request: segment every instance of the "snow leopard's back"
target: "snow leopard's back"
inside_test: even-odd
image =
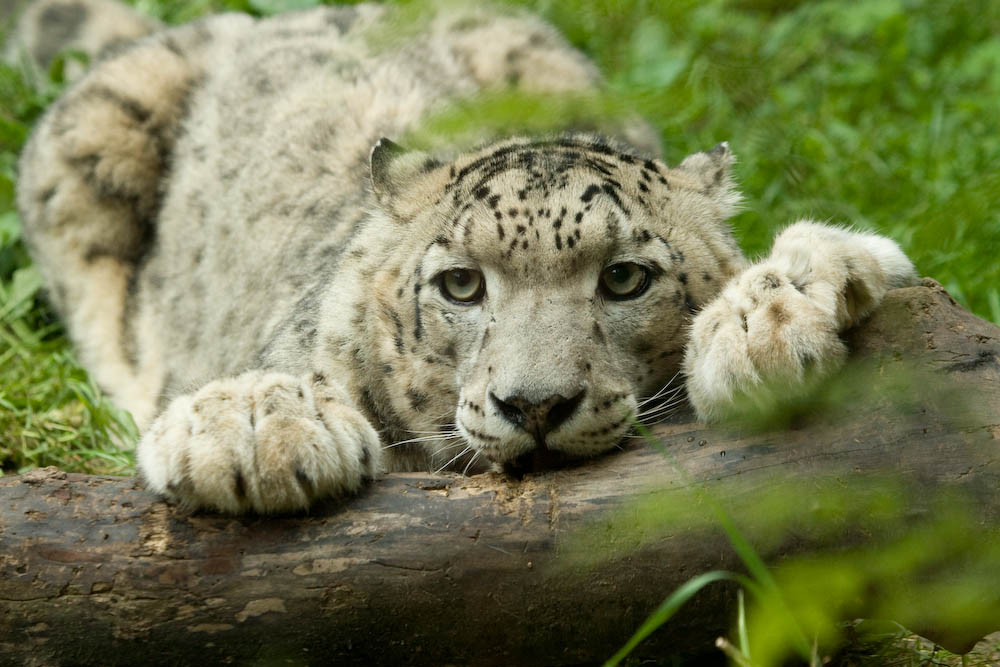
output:
[[[29,241],[86,366],[114,397],[145,423],[170,396],[217,376],[254,367],[275,333],[291,325],[288,315],[336,272],[338,258],[372,206],[367,165],[371,147],[380,136],[398,136],[446,100],[508,85],[541,91],[584,90],[599,80],[593,66],[541,20],[527,15],[500,15],[473,8],[422,16],[420,29],[402,31],[384,7],[363,5],[320,9],[257,21],[243,15],[223,15],[155,34],[98,62],[47,114],[22,157],[19,201]],[[317,343],[309,330],[301,332],[304,350]],[[88,14],[96,17],[101,1],[87,0]],[[70,32],[86,34],[85,25]]]

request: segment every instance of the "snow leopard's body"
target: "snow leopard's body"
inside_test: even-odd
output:
[[[776,379],[795,385],[835,368],[845,354],[837,333],[864,315],[890,286],[913,280],[913,268],[892,241],[804,222],[789,227],[767,262],[748,269],[726,223],[739,198],[728,175],[732,159],[726,145],[690,157],[673,170],[660,161],[642,126],[621,128],[614,140],[583,134],[508,139],[459,155],[411,153],[380,137],[399,137],[446,101],[508,86],[541,92],[585,91],[601,84],[592,65],[539,19],[455,6],[430,17],[417,33],[394,39],[390,10],[364,5],[323,9],[261,21],[230,14],[153,35],[102,60],[56,103],[40,124],[22,157],[18,198],[27,238],[83,361],[100,384],[147,429],[139,448],[139,466],[153,489],[182,501],[232,511],[271,511],[305,506],[320,496],[350,491],[380,470],[451,466],[464,471],[545,450],[582,457],[609,449],[627,433],[638,405],[684,367],[689,395],[702,417],[723,414],[734,397]],[[46,0],[38,6],[59,6],[79,20],[78,34],[107,0]]]

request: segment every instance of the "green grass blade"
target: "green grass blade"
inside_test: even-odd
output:
[[[643,623],[630,638],[622,648],[605,663],[605,667],[612,667],[618,664],[640,643],[654,631],[665,623],[698,592],[706,586],[714,582],[727,580],[734,581],[751,588],[756,588],[755,584],[742,575],[725,571],[711,571],[690,579],[675,590]]]
[[[761,603],[773,606],[779,615],[783,616],[789,633],[797,651],[803,657],[808,657],[811,652],[811,645],[790,611],[773,576],[759,555],[735,524],[730,516],[714,498],[704,490],[703,486],[693,480],[679,464],[674,456],[661,445],[645,426],[633,420],[633,427],[637,433],[666,456],[675,470],[684,482],[695,491],[698,498],[709,507],[737,555],[746,567],[754,581],[760,588],[761,593],[758,597]]]
[[[738,591],[738,607],[737,628],[740,652],[748,660],[750,660],[750,649],[749,638],[747,630],[744,594],[742,589]]]

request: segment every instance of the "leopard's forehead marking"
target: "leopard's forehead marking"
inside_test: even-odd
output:
[[[630,240],[642,245],[659,236],[645,224],[653,215],[652,190],[658,188],[666,192],[670,187],[661,165],[599,143],[565,139],[510,143],[453,166],[444,192],[454,209],[449,239],[479,260],[517,271],[547,274],[571,270],[588,261],[610,261]]]

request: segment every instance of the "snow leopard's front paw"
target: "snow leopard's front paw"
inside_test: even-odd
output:
[[[790,226],[776,240],[770,257],[748,269],[727,285],[721,294],[694,318],[684,363],[688,396],[701,419],[711,421],[726,417],[743,407],[801,393],[815,381],[829,375],[843,364],[848,350],[838,335],[867,316],[882,300],[889,289],[916,283],[915,269],[897,245],[885,237],[803,221]]]
[[[789,278],[774,267],[764,264],[750,268],[730,285],[694,319],[685,359],[688,398],[702,420],[711,421],[728,416],[738,402],[772,395],[773,390],[801,390],[814,377],[820,377],[840,366],[846,355],[846,349],[839,337],[834,315],[797,288]]]
[[[320,498],[354,492],[380,471],[381,448],[377,434],[368,421],[350,405],[346,392],[319,373],[303,379],[280,373],[249,372],[234,378],[211,382],[198,391],[175,399],[144,435],[138,447],[138,465],[150,489],[189,507],[205,507],[233,513],[248,512],[273,513],[305,508]]]

